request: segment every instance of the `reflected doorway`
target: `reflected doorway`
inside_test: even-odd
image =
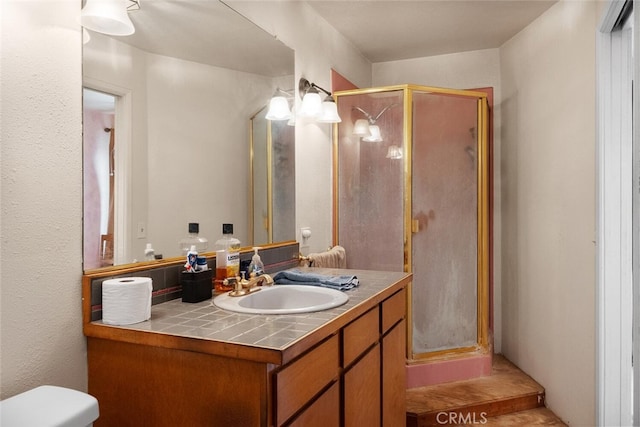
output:
[[[115,114],[116,96],[106,93],[84,88],[83,93],[83,185],[84,269],[91,269],[114,265],[114,224],[115,178],[116,171],[115,160]]]

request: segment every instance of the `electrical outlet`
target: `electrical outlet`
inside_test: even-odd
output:
[[[145,222],[138,222],[137,227],[137,238],[142,239],[142,238],[146,238],[146,226]]]

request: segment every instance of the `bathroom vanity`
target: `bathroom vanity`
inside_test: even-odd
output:
[[[342,306],[314,313],[287,315],[260,315],[236,313],[220,309],[209,300],[193,304],[184,303],[177,299],[153,306],[151,320],[129,326],[111,326],[90,319],[85,305],[84,330],[87,340],[89,393],[98,399],[101,411],[96,426],[344,426],[400,426],[405,424],[405,374],[407,293],[412,274],[355,270],[315,269],[320,274],[354,274],[360,279],[360,286],[347,292],[350,300]],[[89,286],[90,281],[85,280],[83,286]]]

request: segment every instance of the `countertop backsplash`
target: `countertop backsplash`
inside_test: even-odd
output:
[[[180,274],[185,268],[181,265],[151,266],[147,269],[131,273],[95,278],[91,281],[91,321],[102,320],[102,283],[106,280],[117,278],[134,276],[141,277],[151,277],[153,284],[152,305],[182,298],[182,287],[180,283]],[[298,266],[299,243],[293,241],[291,244],[272,248],[265,248],[260,250],[260,255],[265,267],[265,273],[274,274],[279,271]],[[241,253],[241,265],[250,263],[253,251]],[[209,258],[208,263],[209,268],[215,269],[215,258]]]

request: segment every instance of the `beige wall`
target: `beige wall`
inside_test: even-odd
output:
[[[82,223],[81,68],[81,38],[78,22],[79,2],[66,0],[29,1],[3,0],[1,4],[1,54],[2,72],[0,78],[1,105],[0,156],[1,187],[0,310],[0,399],[45,383],[85,390],[87,382],[86,353],[81,323]]]
[[[300,77],[304,77],[326,89],[331,91],[330,70],[334,69],[359,87],[371,87],[371,64],[340,34],[315,14],[311,7],[303,2],[282,1],[272,2],[252,2],[231,0],[226,2],[261,27],[295,50],[295,87]],[[299,232],[300,227],[311,227],[313,236],[309,239],[309,252],[323,251],[332,244],[332,217],[331,213],[332,199],[331,175],[332,161],[331,124],[302,124],[298,123],[296,127],[296,219],[297,240],[302,241]],[[301,100],[296,96],[298,106]]]
[[[502,301],[503,353],[546,388],[548,406],[571,425],[595,425],[595,149],[595,43],[596,7],[593,1],[560,1],[500,49],[502,86],[502,160],[500,168],[502,184]]]
[[[500,167],[502,209],[502,351],[547,388],[549,406],[573,425],[593,425],[595,397],[594,243],[595,59],[595,8],[592,2],[560,2],[500,49],[501,103],[502,126]],[[80,294],[82,221],[81,128],[81,37],[77,22],[79,7],[77,0],[5,0],[0,4],[2,17],[1,85],[2,111],[0,172],[2,176],[0,223],[2,239],[0,243],[0,399],[46,382],[86,390],[85,342],[81,331]],[[329,89],[329,70],[331,66],[362,88],[372,84],[368,62],[341,37],[300,2],[278,2],[255,12],[252,19],[296,50],[296,79],[302,75]],[[306,125],[296,129],[298,226],[312,226],[314,248],[323,249],[330,241],[330,210],[312,209],[316,206],[331,206],[329,126]],[[432,79],[415,83],[449,86],[494,85],[481,81]],[[382,67],[376,67],[376,84],[382,84]],[[328,185],[309,186],[322,181]]]
[[[546,387],[549,406],[572,425],[595,425],[595,250],[594,246],[595,218],[595,30],[596,9],[604,2],[563,1],[553,7],[501,48],[373,64],[373,86],[408,83],[457,88],[492,86],[495,90],[494,121],[495,201],[494,262],[495,350],[503,353]]]

